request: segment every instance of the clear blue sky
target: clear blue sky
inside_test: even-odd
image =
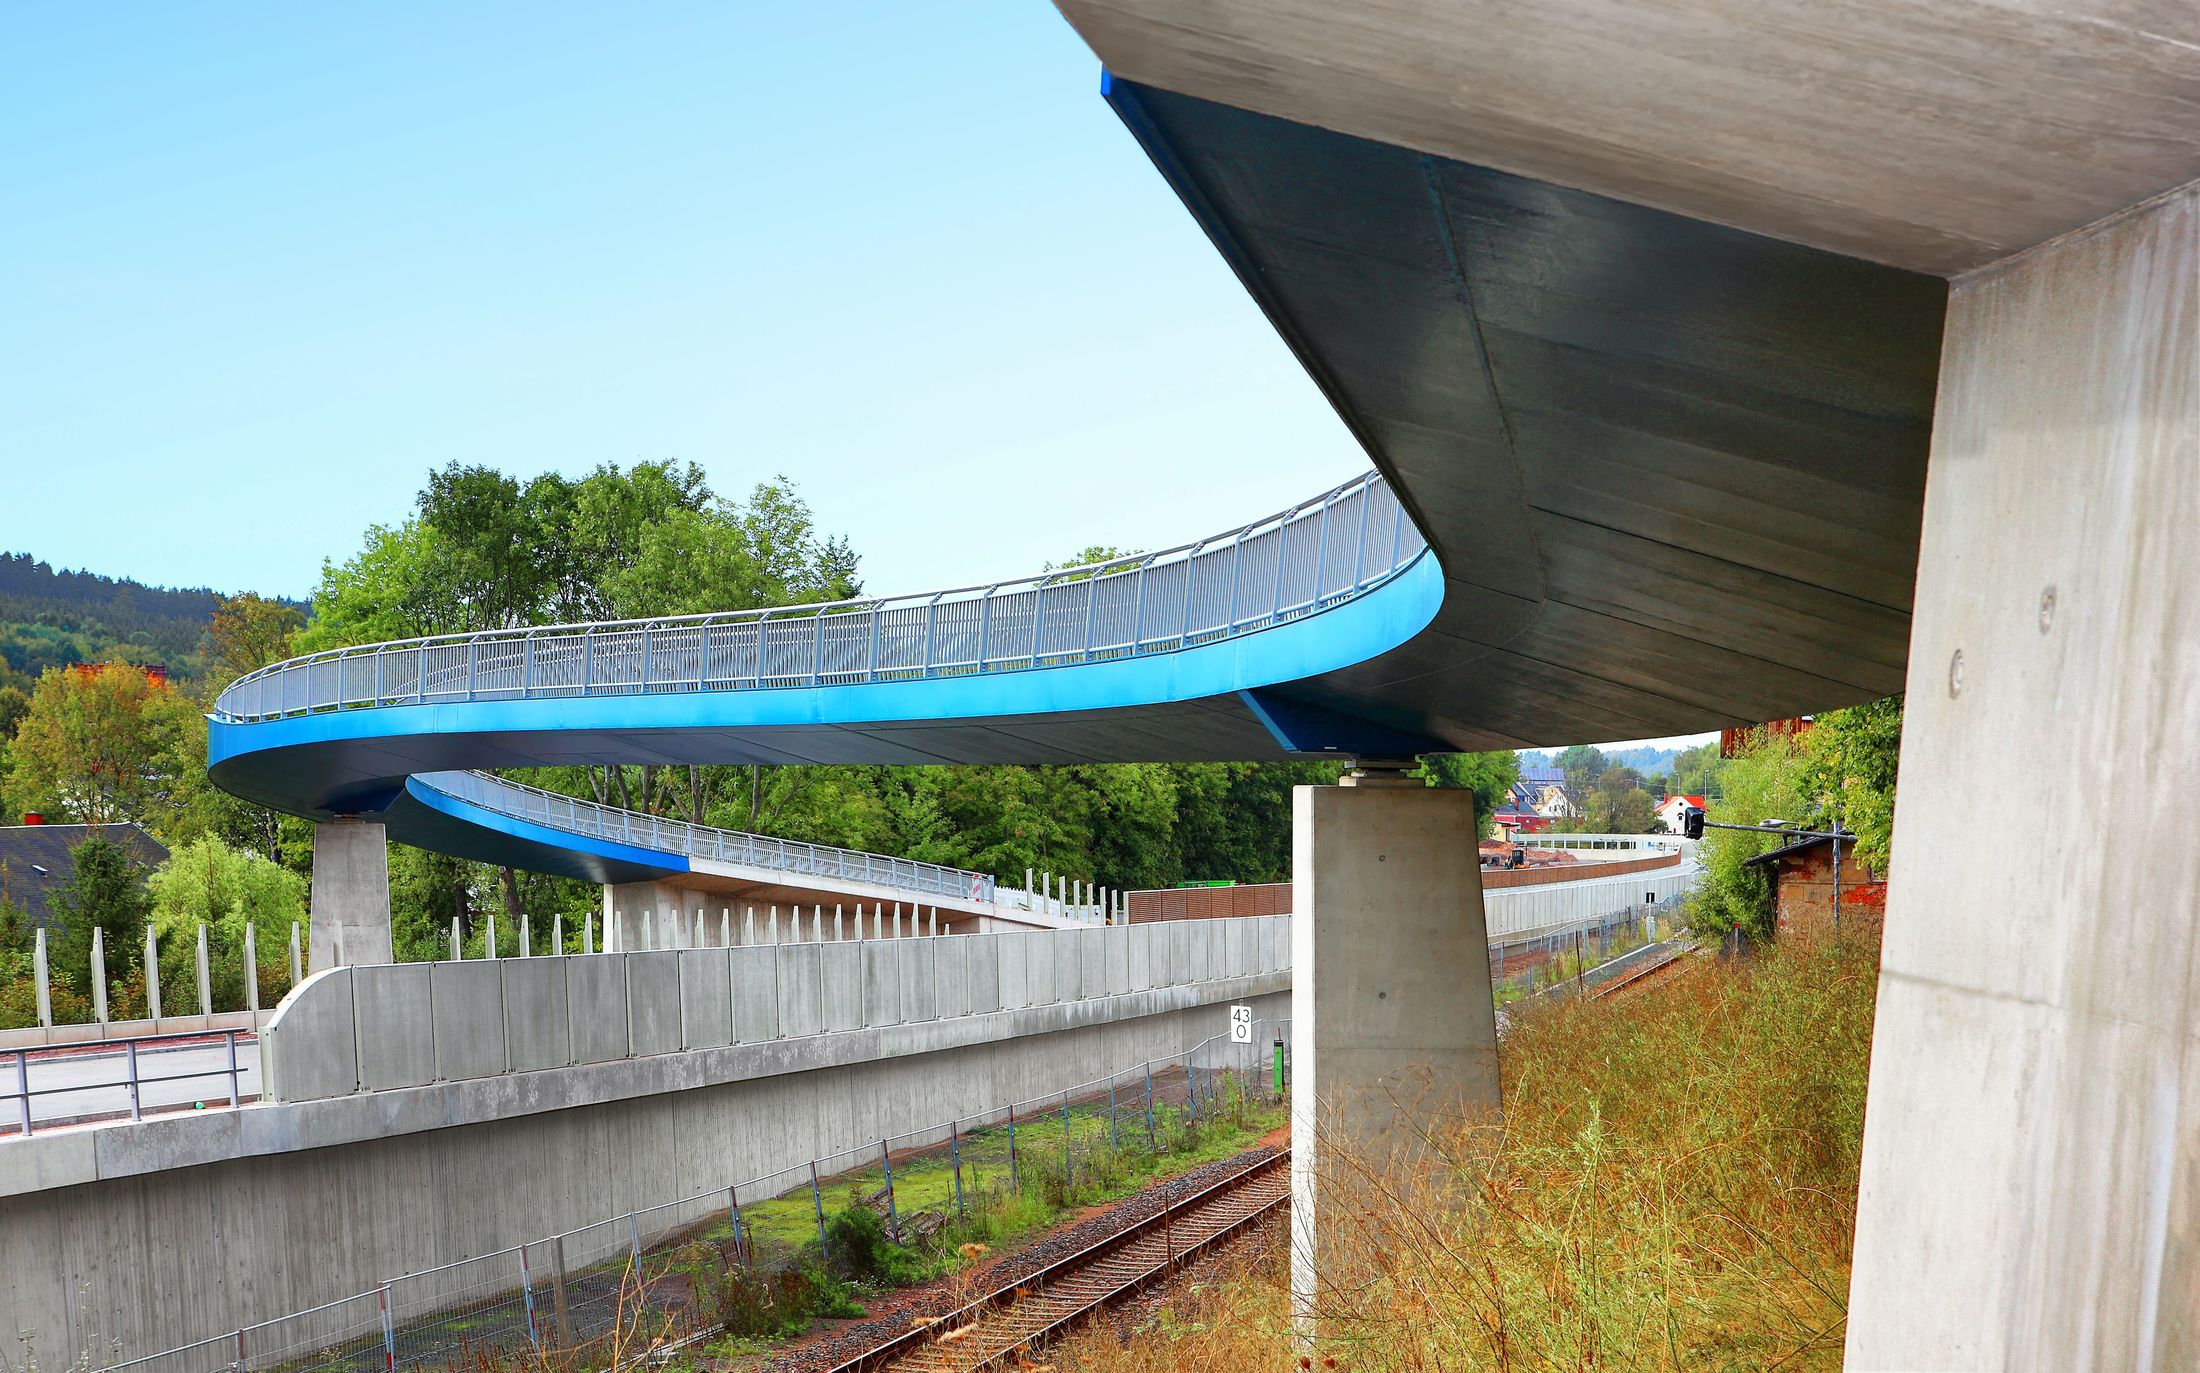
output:
[[[650,458],[694,459],[729,494],[784,471],[861,554],[868,588],[887,593],[1024,573],[1094,541],[1152,548],[1222,529],[1351,476],[1366,460],[1099,96],[1097,62],[1045,0],[955,6],[529,5],[51,5],[14,8],[0,46],[0,548],[151,582],[304,595],[325,557],[349,555],[369,522],[401,519],[428,468],[456,459],[528,473]]]

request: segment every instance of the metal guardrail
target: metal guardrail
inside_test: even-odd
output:
[[[790,873],[860,881],[919,893],[990,902],[996,898],[996,879],[990,874],[683,822],[589,802],[478,772],[456,771],[414,775],[413,781],[440,793],[498,813],[575,834],[661,851]]]
[[[39,1098],[124,1089],[128,1096],[128,1118],[139,1121],[148,1109],[189,1109],[188,1105],[165,1105],[143,1101],[142,1088],[166,1083],[205,1079],[225,1081],[228,1095],[221,1103],[232,1108],[243,1102],[242,1077],[250,1068],[238,1058],[238,1040],[253,1037],[249,1031],[221,1030],[130,1037],[113,1040],[9,1050],[3,1057],[12,1061],[12,1089],[0,1093],[0,1097],[14,1099],[18,1137],[27,1137],[34,1131],[33,1102]],[[50,1060],[79,1061],[118,1059],[118,1073],[100,1080],[39,1087],[31,1086],[31,1064]],[[148,1072],[140,1058],[195,1047],[213,1047],[218,1043],[226,1046],[226,1060],[211,1067],[177,1072]]]
[[[1233,531],[1176,548],[1004,582],[929,593],[716,614],[447,635],[329,650],[271,665],[240,678],[220,695],[211,713],[225,723],[247,723],[328,710],[449,702],[715,691],[924,679],[1085,663],[1180,649],[1274,626],[1355,597],[1394,576],[1426,552],[1425,542],[1379,474],[1370,472],[1305,502]]]

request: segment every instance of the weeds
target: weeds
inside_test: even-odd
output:
[[[1833,1369],[1841,1358],[1876,971],[1877,944],[1854,940],[1767,952],[1752,967],[1696,967],[1657,992],[1617,1001],[1545,1005],[1520,1018],[1500,1049],[1507,1096],[1505,1125],[1455,1128],[1432,1139],[1430,1155],[1407,1178],[1386,1177],[1340,1148],[1323,1150],[1324,1181],[1360,1203],[1324,1238],[1315,1366],[1366,1369]],[[1074,1338],[1063,1352],[1063,1366],[1106,1373],[1198,1366],[1283,1372],[1303,1366],[1291,1333],[1287,1270],[1277,1261],[1201,1296],[1127,1346],[1098,1330]]]

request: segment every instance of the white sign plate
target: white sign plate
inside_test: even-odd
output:
[[[1247,1044],[1252,1043],[1253,1014],[1250,1005],[1237,1004],[1230,1007],[1231,1039],[1232,1043]]]

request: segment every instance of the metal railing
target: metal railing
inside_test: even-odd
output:
[[[791,873],[864,882],[913,892],[986,902],[995,900],[995,878],[990,874],[672,820],[586,801],[478,772],[456,771],[414,775],[413,781],[445,795],[508,816],[577,834],[654,850]]]
[[[226,1094],[211,1098],[232,1108],[246,1101],[245,1077],[256,1077],[257,1061],[239,1058],[239,1041],[255,1038],[250,1032],[222,1031],[140,1036],[109,1041],[9,1050],[0,1059],[7,1062],[11,1081],[0,1097],[14,1100],[13,1125],[19,1137],[28,1137],[34,1130],[34,1101],[74,1094],[123,1092],[128,1103],[101,1110],[96,1104],[79,1115],[46,1119],[48,1126],[77,1123],[80,1119],[124,1115],[139,1121],[147,1111],[194,1109],[206,1103],[194,1100],[148,1101],[145,1090],[176,1082],[213,1080],[224,1086]],[[114,1060],[112,1073],[87,1080],[53,1081],[45,1085],[34,1084],[33,1066],[76,1067]],[[178,1066],[162,1060],[196,1050],[210,1051],[213,1061],[204,1067],[184,1066],[181,1071],[164,1071]]]
[[[1031,1190],[1064,1197],[1079,1184],[1120,1185],[1124,1153],[1159,1155],[1191,1147],[1210,1124],[1244,1120],[1246,1107],[1282,1103],[1291,1079],[1289,1019],[1254,1019],[1249,1043],[1218,1035],[1186,1051],[1021,1101],[877,1140],[745,1181],[730,1181],[670,1202],[611,1215],[577,1229],[380,1281],[370,1290],[126,1362],[106,1364],[102,1373],[388,1373],[484,1366],[571,1348],[601,1356],[621,1332],[628,1352],[644,1358],[722,1327],[718,1296],[728,1279],[832,1262],[828,1214],[859,1205],[883,1211],[888,1234],[899,1242],[963,1219],[996,1195]]]
[[[1010,581],[929,593],[696,616],[483,631],[329,650],[260,668],[226,688],[212,710],[218,721],[246,723],[334,709],[471,701],[714,691],[923,679],[1084,663],[1180,649],[1270,627],[1355,597],[1392,577],[1422,555],[1427,545],[1379,474],[1370,472],[1305,502],[1230,532],[1174,548]]]

